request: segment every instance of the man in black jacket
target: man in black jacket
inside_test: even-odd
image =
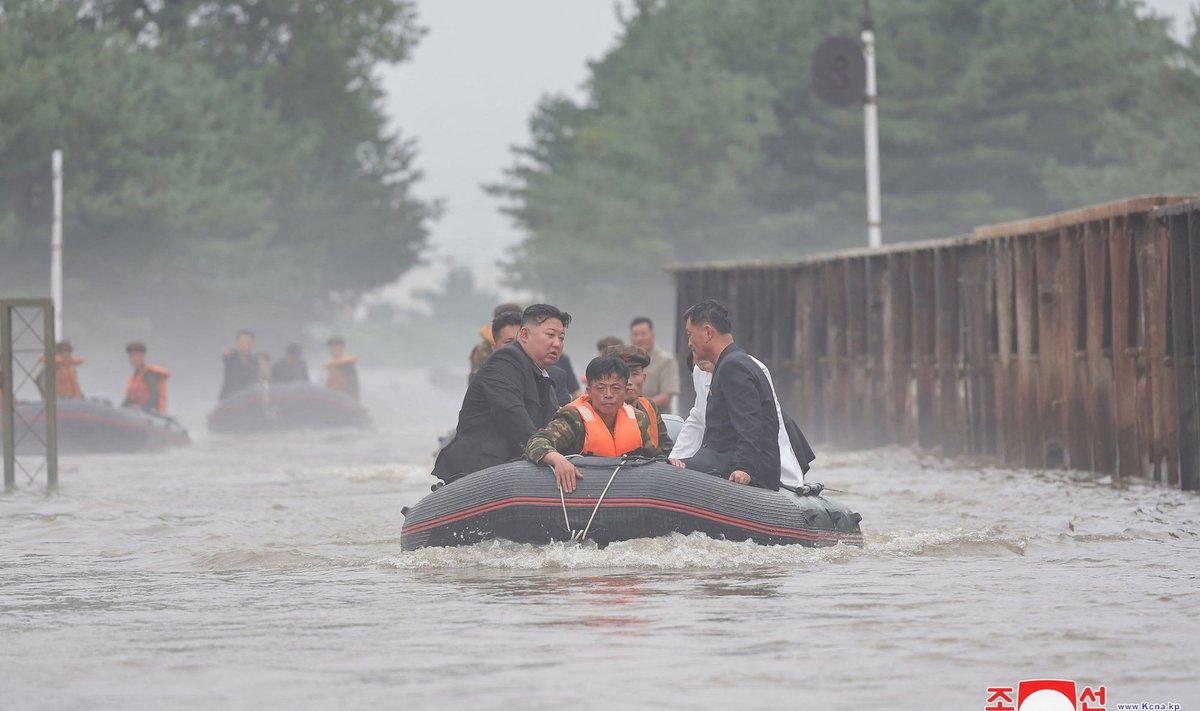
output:
[[[439,454],[432,474],[448,483],[476,471],[520,458],[531,435],[549,422],[559,407],[554,384],[545,370],[560,358],[571,317],[553,306],[537,303],[524,310],[517,341],[494,352],[474,376],[464,397],[454,437]]]
[[[694,456],[684,461],[687,467],[726,478],[736,483],[778,490],[780,485],[779,423],[773,389],[761,367],[733,341],[729,311],[719,302],[711,299],[696,303],[684,313],[689,346],[696,360],[706,360],[716,363],[706,408],[705,429],[700,449]]]

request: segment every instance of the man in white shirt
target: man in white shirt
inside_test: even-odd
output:
[[[696,399],[671,452],[670,458],[681,460],[694,456],[699,449],[703,438],[705,426],[705,413],[708,395],[711,385],[714,364],[708,361],[699,361],[692,367],[692,373]],[[769,370],[762,362],[751,356],[752,360],[761,368],[772,388],[779,425],[780,477],[780,484],[785,487],[795,488],[804,485],[804,472],[807,467],[803,466],[794,449],[785,427],[785,419]]]

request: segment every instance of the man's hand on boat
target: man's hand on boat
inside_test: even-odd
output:
[[[734,470],[729,476],[729,480],[735,483],[742,484],[749,484],[751,480],[750,476],[747,472],[740,470]]]
[[[576,487],[576,478],[582,478],[582,474],[564,455],[553,451],[546,454],[540,463],[550,466],[553,471],[557,486],[565,493],[572,493]]]
[[[674,458],[670,458],[666,461],[673,466],[680,468],[686,468],[686,464],[682,460]]]

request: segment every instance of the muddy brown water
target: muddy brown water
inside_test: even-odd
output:
[[[65,458],[57,494],[32,484],[0,496],[0,705],[7,709],[672,708],[983,709],[989,687],[1015,685],[1020,679],[1061,678],[1107,687],[1108,702],[1172,701],[1200,709],[1200,497],[1140,483],[1121,487],[1082,474],[1010,471],[939,462],[896,449],[857,453],[821,452],[812,478],[842,491],[834,495],[863,514],[864,548],[764,547],[682,536],[589,548],[492,543],[469,548],[400,552],[401,508],[428,492],[432,442],[452,423],[460,395],[438,389],[424,371],[372,372],[373,431],[296,433],[244,440],[206,435],[198,411],[189,417],[196,445],[169,453]]]

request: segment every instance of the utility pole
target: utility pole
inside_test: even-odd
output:
[[[63,237],[62,233],[63,221],[63,158],[61,149],[55,149],[52,153],[53,210],[51,244],[51,295],[54,306],[54,326],[53,341],[56,342],[63,339],[63,291],[62,268]]]
[[[875,43],[874,24],[870,9],[870,0],[864,0],[861,39],[866,68],[864,100],[864,121],[866,164],[868,226],[869,247],[882,246],[879,150],[875,58]]]

